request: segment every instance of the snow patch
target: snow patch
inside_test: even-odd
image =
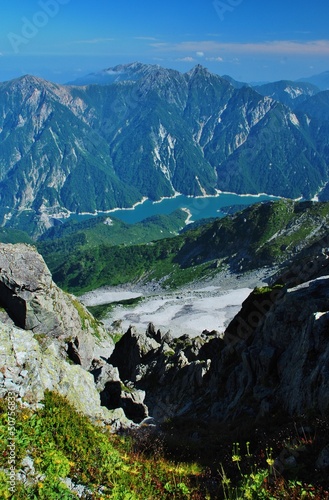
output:
[[[198,176],[195,176],[195,178],[202,194],[203,196],[207,196],[207,192],[206,191],[202,186],[199,180]]]
[[[201,334],[204,329],[223,332],[228,324],[241,308],[242,303],[249,295],[252,289],[248,288],[243,288],[235,290],[225,290],[218,287],[213,287],[207,291],[203,289],[176,294],[165,294],[146,298],[136,305],[128,308],[117,306],[104,321],[105,326],[110,326],[113,321],[121,320],[123,331],[127,330],[132,323],[140,331],[145,331],[150,321],[164,332],[170,330],[173,337],[178,337],[183,334],[189,334],[192,338]],[[81,298],[84,305],[97,305],[139,296],[128,292],[109,292],[99,290],[87,294]]]
[[[160,122],[159,131],[159,135],[162,141],[164,140],[167,134],[167,132],[163,125]]]
[[[293,113],[289,113],[289,118],[292,124],[296,126],[300,126],[299,120],[298,120],[297,116]]]
[[[304,92],[299,88],[293,88],[289,86],[285,88],[284,91],[285,92],[293,99],[295,99],[300,96],[303,95]]]

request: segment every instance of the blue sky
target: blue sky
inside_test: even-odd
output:
[[[2,9],[0,25],[0,82],[28,73],[58,82],[63,83],[90,72],[124,63],[138,61],[177,69],[183,72],[190,70],[194,65],[200,63],[219,75],[228,74],[240,81],[272,81],[282,79],[296,79],[329,70],[329,0],[219,0],[34,0],[8,0]]]

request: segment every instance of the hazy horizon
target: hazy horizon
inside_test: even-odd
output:
[[[260,0],[200,0],[156,2],[148,0],[141,2],[129,0],[123,3],[101,0],[96,4],[88,0],[43,0],[29,1],[28,6],[20,0],[11,0],[2,15],[0,46],[0,82],[27,74],[31,74],[59,83],[65,83],[92,72],[96,72],[106,68],[137,61],[147,64],[155,64],[185,72],[199,63],[218,75],[226,74],[240,81],[252,82],[259,81],[293,80],[321,73],[329,69],[329,34],[327,25],[329,10],[329,3],[322,0],[311,6],[308,0],[290,0],[288,5],[281,0],[269,5]]]

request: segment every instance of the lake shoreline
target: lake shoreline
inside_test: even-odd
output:
[[[168,215],[179,209],[184,210],[190,214],[187,223],[201,219],[222,217],[226,215],[220,211],[221,208],[233,205],[244,205],[246,206],[261,202],[278,200],[281,198],[261,193],[254,195],[217,192],[216,195],[197,196],[197,197],[187,196],[177,193],[172,197],[168,197],[155,201],[145,198],[134,204],[133,207],[125,208],[117,208],[106,211],[97,211],[93,213],[84,212],[80,214],[70,213],[70,215],[63,217],[62,222],[72,219],[79,221],[95,217],[107,216],[111,215],[127,223],[132,224],[136,223],[156,215]]]

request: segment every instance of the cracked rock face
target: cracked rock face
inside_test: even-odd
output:
[[[25,331],[13,326],[0,324],[0,397],[4,398],[9,391],[17,394],[17,400],[26,406],[37,407],[43,399],[46,390],[56,391],[63,396],[80,412],[94,419],[101,420],[111,425],[113,429],[118,429],[122,426],[131,426],[131,422],[129,421],[121,408],[111,411],[100,404],[100,395],[95,385],[93,375],[78,365],[69,364],[62,356],[60,344],[54,339],[45,347],[38,342],[31,331]]]
[[[79,346],[76,350],[76,358],[84,368],[89,368],[93,358],[96,346],[95,337],[105,340],[106,334],[99,325],[95,326],[95,321],[81,303],[77,308],[74,298],[57,287],[53,281],[50,273],[43,259],[33,246],[22,244],[0,244],[0,306],[5,308],[12,321],[16,326],[25,330],[30,330],[35,334],[40,334],[53,338],[73,343]],[[103,348],[109,347],[103,341]],[[109,338],[107,343],[113,345]]]
[[[101,416],[102,412],[99,403],[99,396],[94,384],[92,375],[77,365],[71,365],[61,356],[59,345],[55,340],[45,348],[41,347],[31,331],[25,331],[12,326],[0,325],[0,332],[1,343],[0,348],[0,363],[2,367],[0,375],[0,396],[4,397],[7,391],[15,392],[25,403],[33,406],[38,404],[43,398],[45,389],[54,390],[65,396],[83,413],[92,416]]]
[[[205,378],[210,366],[210,359],[202,359],[202,347],[207,344],[208,339],[191,339],[187,336],[183,336],[177,339],[172,339],[167,335],[162,335],[160,331],[156,332],[153,325],[149,324],[147,331],[143,334],[137,333],[131,327],[116,345],[109,362],[118,367],[118,371],[122,379],[133,385],[134,389],[139,389],[139,395],[136,400],[136,393],[121,393],[121,399],[127,415],[134,420],[136,414],[139,420],[142,416],[144,398],[151,415],[159,422],[176,416],[183,415],[194,407],[193,400],[201,397],[206,389],[205,384]],[[134,402],[134,408],[130,407]],[[143,399],[139,400],[141,394]]]
[[[53,283],[51,275],[42,258],[30,245],[7,245],[1,244],[0,249],[0,300],[17,326],[26,330],[31,330],[35,333],[43,333],[54,337],[58,337],[64,334],[68,337],[72,334],[79,321],[78,314],[74,309],[63,292]]]
[[[227,345],[212,365],[209,375],[209,389],[212,394],[212,415],[218,419],[234,418],[238,416],[257,418],[280,410],[290,415],[299,415],[311,409],[325,415],[329,408],[329,345],[328,341],[329,315],[329,276],[323,276],[289,289],[277,298],[256,327],[250,328],[249,333],[245,338]],[[242,308],[241,317],[245,326],[252,325],[254,312],[250,307],[247,313]],[[264,304],[269,301],[265,293]]]
[[[6,307],[10,315],[14,320],[17,326],[26,329],[32,329],[36,328],[42,319],[40,315],[42,307],[41,303],[44,293],[49,293],[52,285],[52,278],[41,256],[32,250],[32,247],[25,245],[8,245],[0,244],[0,298],[2,305]]]
[[[22,244],[0,244],[0,397],[5,397],[8,392],[15,393],[19,402],[30,407],[37,407],[43,399],[46,390],[56,391],[67,398],[78,411],[95,419],[99,419],[110,424],[113,429],[132,425],[122,408],[111,405],[109,409],[101,405],[100,388],[95,384],[94,375],[88,371],[92,366],[100,364],[111,355],[113,348],[113,341],[78,300],[56,286],[44,261],[33,246]],[[143,398],[137,399],[137,393],[130,406],[142,409],[140,419],[147,415],[147,409],[143,404]],[[116,380],[116,371],[108,365],[104,378],[105,382]]]

